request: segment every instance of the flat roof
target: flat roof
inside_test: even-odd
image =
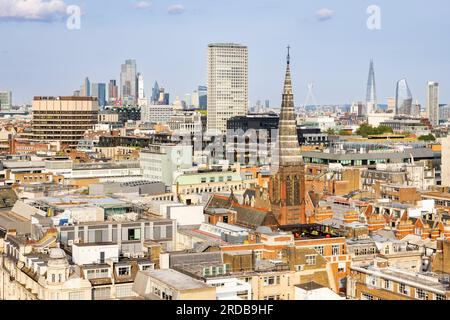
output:
[[[201,281],[195,279],[191,277],[179,272],[172,269],[158,269],[156,270],[148,270],[142,272],[147,276],[162,282],[178,290],[187,290],[207,288],[211,288],[211,286]]]
[[[308,291],[313,290],[324,288],[324,286],[317,283],[313,281],[305,283],[296,285],[294,286]]]

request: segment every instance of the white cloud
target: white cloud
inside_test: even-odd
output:
[[[151,3],[150,1],[140,1],[136,3],[135,3],[134,7],[137,9],[150,9],[152,4]]]
[[[180,4],[176,4],[168,7],[168,13],[171,14],[175,15],[176,14],[181,14],[185,12],[186,10],[184,6]]]
[[[327,8],[325,8],[318,10],[316,13],[316,18],[320,21],[324,21],[329,20],[333,18],[334,12],[331,10]]]
[[[0,20],[14,20],[25,21],[29,20],[34,21],[52,21],[66,14],[67,4],[62,0],[0,0]]]

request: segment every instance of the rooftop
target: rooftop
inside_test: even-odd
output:
[[[142,271],[147,276],[162,282],[172,287],[177,290],[190,290],[197,289],[210,288],[211,286],[201,281],[195,279],[191,277],[179,272],[172,269],[159,269],[155,270]]]

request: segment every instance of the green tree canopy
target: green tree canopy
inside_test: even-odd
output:
[[[357,129],[356,133],[364,137],[368,137],[370,135],[375,135],[388,133],[392,133],[394,131],[390,127],[383,125],[377,126],[379,127],[374,127],[370,125],[366,124],[363,124]]]
[[[435,141],[436,139],[433,134],[429,133],[431,134],[421,136],[417,139],[420,141]]]

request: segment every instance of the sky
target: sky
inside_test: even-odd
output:
[[[150,95],[155,79],[171,93],[171,99],[193,91],[207,81],[207,43],[232,42],[247,45],[249,52],[249,104],[269,99],[274,108],[280,104],[285,67],[286,47],[291,45],[291,67],[296,105],[305,104],[308,84],[313,83],[315,100],[320,104],[342,104],[365,99],[370,58],[374,59],[378,102],[386,104],[386,98],[395,95],[395,82],[406,77],[414,98],[424,105],[427,80],[440,82],[440,103],[450,103],[450,0],[313,0],[158,0],[146,1],[124,0],[0,0],[0,90],[12,90],[14,104],[29,103],[34,95],[70,95],[78,89],[86,75],[93,82],[107,82],[111,79],[119,80],[120,66],[126,59],[136,59],[138,71],[144,74],[146,95]],[[81,8],[80,29],[67,29],[67,6],[75,5]],[[380,10],[380,29],[368,29],[367,20],[373,21],[366,8],[375,4]]]

